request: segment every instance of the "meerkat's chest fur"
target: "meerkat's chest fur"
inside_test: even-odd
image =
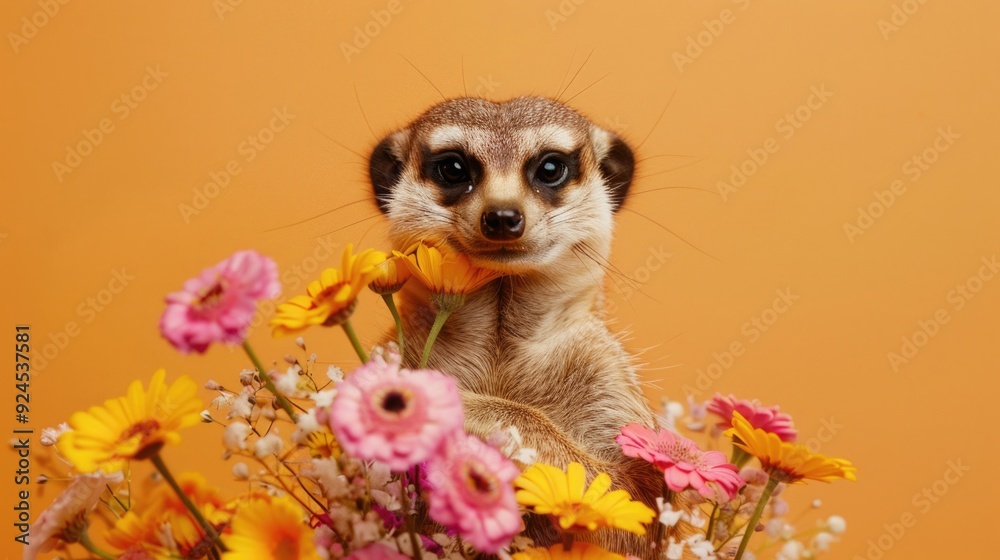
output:
[[[620,454],[614,439],[621,427],[631,422],[652,423],[652,416],[641,394],[634,369],[620,342],[605,326],[596,306],[597,288],[593,285],[575,291],[566,289],[579,282],[574,279],[561,286],[538,280],[506,278],[495,281],[467,300],[466,304],[451,316],[437,339],[430,365],[456,378],[463,392],[490,396],[530,407],[541,412],[570,438],[602,460],[611,460]],[[421,294],[415,294],[406,300],[404,319],[414,349],[425,338],[436,312]]]

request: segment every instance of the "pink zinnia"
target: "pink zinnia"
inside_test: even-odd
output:
[[[691,440],[665,429],[658,432],[634,423],[624,427],[616,439],[625,455],[632,457],[638,457],[651,463],[664,472],[664,477],[669,489],[677,493],[692,487],[707,499],[716,499],[716,489],[731,500],[745,483],[735,466],[729,463],[723,453],[718,451],[703,451]]]
[[[122,473],[109,474],[78,474],[70,484],[37,519],[31,526],[28,543],[23,552],[23,558],[27,560],[36,558],[39,553],[51,550],[61,541],[68,542],[77,542],[80,536],[87,528],[87,513],[97,505],[102,494],[108,485],[120,483],[123,479]]]
[[[242,343],[247,329],[255,313],[257,300],[277,297],[281,292],[277,266],[271,259],[251,250],[237,252],[217,264],[204,270],[198,277],[188,280],[181,291],[169,294],[166,298],[167,307],[160,320],[160,333],[179,351],[187,353],[192,351],[203,352],[214,342],[234,344]]]
[[[513,482],[520,474],[520,470],[498,450],[473,436],[461,433],[452,437],[444,447],[441,456],[431,461],[429,477],[431,488],[429,500],[429,512],[432,519],[449,528],[457,529],[460,535],[481,552],[493,554],[510,544],[512,538],[522,530],[523,526],[515,497]]]
[[[402,472],[436,454],[447,436],[462,429],[463,421],[462,403],[454,380],[437,371],[427,370],[401,370],[398,363],[388,363],[378,357],[357,369],[338,385],[337,394],[329,409],[330,425],[343,449],[347,452],[363,460],[378,460],[397,472]]]
[[[738,411],[754,428],[775,434],[784,442],[794,442],[797,436],[797,432],[793,427],[792,418],[787,414],[780,412],[778,406],[765,407],[757,400],[747,400],[737,399],[732,395],[725,397],[718,393],[708,402],[707,409],[723,419],[715,425],[720,429],[724,430],[732,427],[733,412]]]

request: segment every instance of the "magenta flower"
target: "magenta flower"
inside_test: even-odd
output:
[[[429,463],[431,492],[428,500],[430,517],[447,528],[455,529],[480,552],[495,554],[508,544],[523,528],[515,496],[513,483],[521,471],[497,449],[470,435],[459,433],[448,440],[440,456]]]
[[[706,499],[717,499],[717,494],[724,494],[728,500],[733,498],[745,482],[740,476],[736,467],[728,462],[724,454],[718,451],[703,451],[691,440],[665,429],[658,432],[634,423],[624,427],[616,439],[625,455],[632,457],[638,457],[653,464],[664,473],[664,477],[669,489],[675,492],[680,492],[690,488],[694,489]]]
[[[398,363],[388,363],[377,357],[357,369],[338,385],[337,393],[329,409],[330,425],[344,451],[363,460],[378,460],[394,471],[401,472],[436,455],[447,436],[462,429],[463,421],[462,403],[454,380],[437,371],[427,370],[401,370]]]
[[[237,252],[217,264],[204,270],[198,277],[188,280],[181,291],[171,293],[165,298],[167,306],[160,320],[160,333],[178,350],[185,353],[194,352],[203,353],[214,342],[233,344],[243,343],[247,329],[255,313],[257,300],[277,297],[282,292],[276,265],[271,259],[251,250]]]
[[[775,434],[784,442],[794,442],[797,436],[797,432],[793,426],[792,418],[787,414],[780,412],[778,406],[765,407],[757,400],[747,400],[737,399],[732,395],[725,397],[718,393],[708,402],[707,410],[723,419],[715,425],[720,429],[724,430],[732,427],[733,412],[738,411],[754,428]]]

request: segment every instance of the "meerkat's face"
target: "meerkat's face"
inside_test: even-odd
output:
[[[563,258],[580,259],[573,251],[580,249],[605,253],[610,242],[613,214],[623,203],[633,175],[634,161],[631,149],[615,135],[598,127],[566,105],[549,99],[523,97],[500,103],[471,98],[451,99],[433,107],[407,127],[386,137],[373,151],[370,161],[370,175],[379,208],[388,215],[393,243],[400,249],[420,239],[445,244],[471,257],[476,264],[511,274],[521,274],[557,264]]]

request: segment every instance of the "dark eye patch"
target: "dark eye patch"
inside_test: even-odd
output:
[[[526,181],[533,191],[549,204],[557,205],[560,198],[560,191],[569,184],[579,179],[580,175],[580,149],[570,153],[554,151],[543,152],[532,158],[525,164],[524,171]]]
[[[447,206],[455,204],[462,196],[471,192],[482,177],[482,166],[478,161],[462,150],[458,149],[433,152],[425,148],[422,151],[422,162],[421,170],[424,179],[434,183],[439,187],[443,196],[442,203]]]

